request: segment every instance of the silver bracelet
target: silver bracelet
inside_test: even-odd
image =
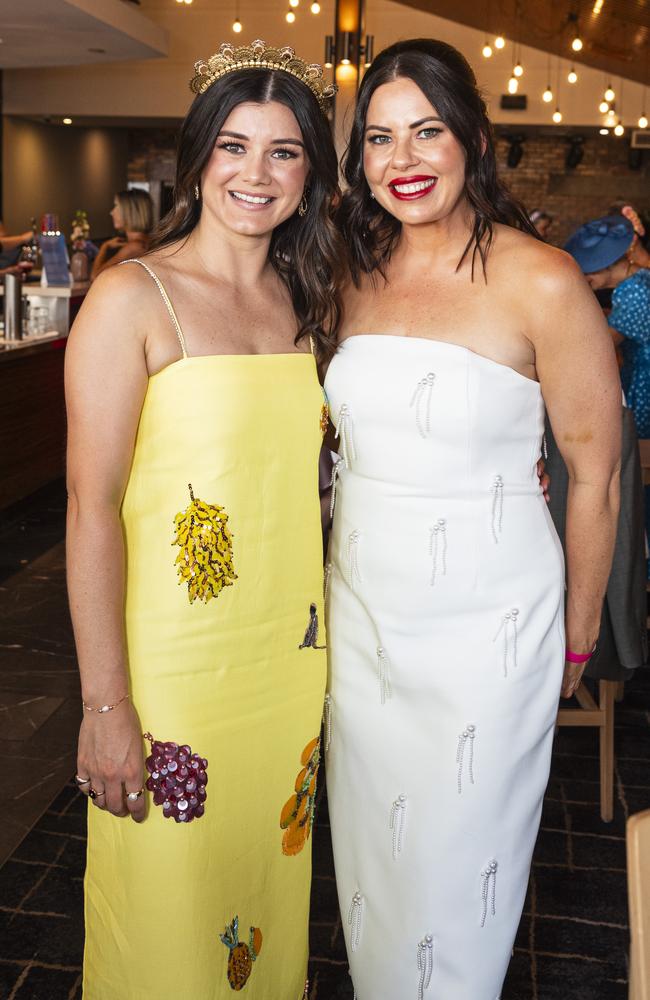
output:
[[[84,701],[82,699],[82,704],[84,711],[91,712],[95,712],[99,714],[103,714],[113,710],[130,697],[128,693],[114,704],[106,704],[100,707],[94,707],[89,705]]]

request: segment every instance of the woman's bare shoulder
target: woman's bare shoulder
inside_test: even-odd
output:
[[[513,278],[525,294],[538,290],[547,296],[551,291],[561,295],[577,282],[581,287],[585,285],[585,280],[580,269],[572,257],[564,251],[512,227],[498,224],[495,228],[493,244],[488,257],[488,279],[491,257],[495,269],[514,284]]]

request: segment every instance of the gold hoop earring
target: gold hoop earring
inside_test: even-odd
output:
[[[308,203],[307,198],[305,193],[303,193],[300,203],[298,207],[298,213],[300,217],[304,217],[307,213],[308,209]]]
[[[197,202],[200,198],[200,191],[198,183],[197,182],[194,186],[194,197]]]

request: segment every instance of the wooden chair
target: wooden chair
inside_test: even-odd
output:
[[[608,680],[598,680],[598,704],[594,699],[587,685],[582,681],[577,690],[575,696],[580,708],[561,708],[558,713],[557,726],[583,726],[599,728],[600,784],[600,814],[603,822],[612,822],[614,807],[614,720],[615,702],[620,682]]]
[[[631,944],[630,957],[629,1000],[650,1000],[650,809],[629,817],[627,824],[627,862],[630,930]]]

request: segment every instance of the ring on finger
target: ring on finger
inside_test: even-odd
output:
[[[91,782],[90,777],[84,778],[77,774],[76,774],[74,779],[76,784],[80,787]]]
[[[141,787],[139,790],[130,792],[127,791],[126,795],[128,800],[134,802],[138,800],[144,793],[144,787]]]
[[[105,790],[97,790],[91,787],[89,791],[89,796],[93,801],[100,797],[105,795]]]

